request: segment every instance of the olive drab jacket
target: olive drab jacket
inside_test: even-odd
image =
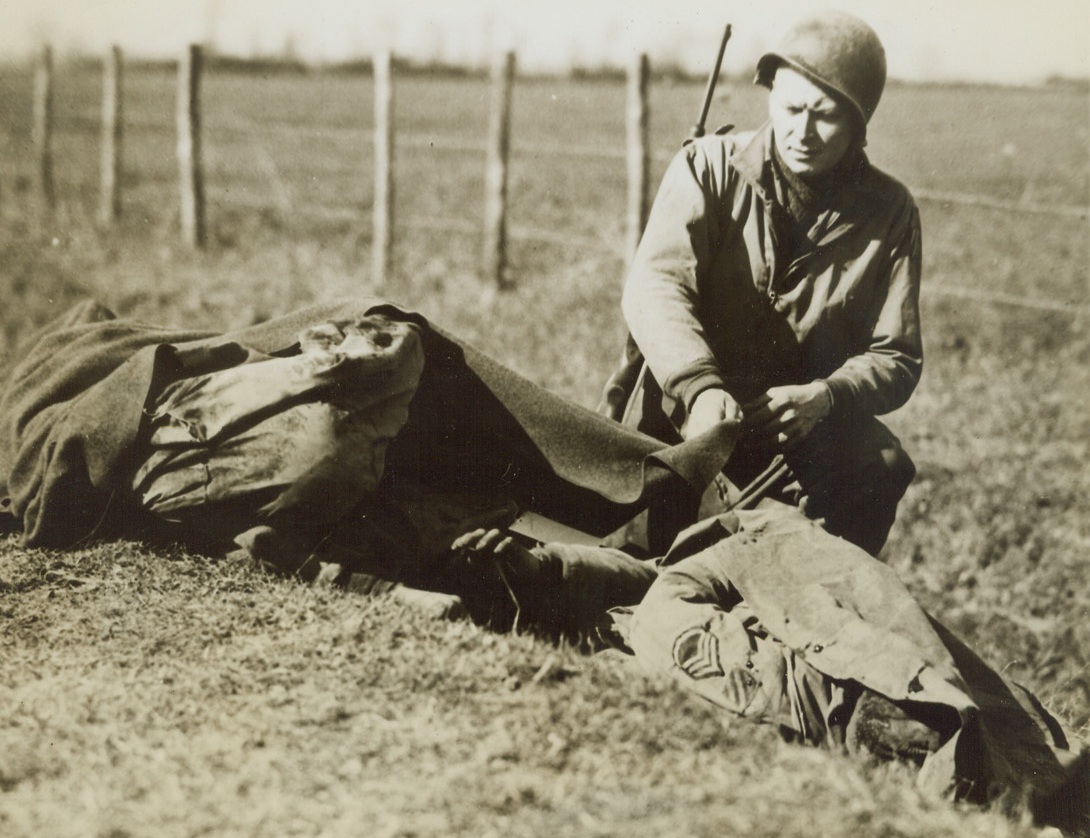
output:
[[[921,264],[921,235],[918,211],[906,187],[873,167],[863,155],[811,226],[797,256],[787,262],[773,222],[772,131],[770,124],[755,132],[707,137],[689,143],[678,153],[663,179],[624,289],[623,308],[630,333],[665,396],[663,408],[679,428],[695,396],[704,389],[723,387],[742,403],[775,386],[825,380],[833,395],[834,415],[843,418],[881,415],[902,406],[916,386],[923,366],[918,307]],[[631,398],[636,376],[620,372],[611,382],[630,392],[606,392],[606,401],[615,406]]]

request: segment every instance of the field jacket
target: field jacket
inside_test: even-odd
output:
[[[912,709],[933,728],[954,734],[924,760],[917,783],[922,789],[979,803],[1005,799],[1026,803],[1038,821],[1083,834],[1090,805],[1087,793],[1087,749],[1027,689],[1005,677],[920,606],[894,570],[792,510],[773,506],[757,511],[737,512],[704,521],[681,534],[661,563],[662,571],[625,626],[623,612],[614,618],[644,668],[675,678],[682,687],[736,714],[778,725],[785,736],[809,742],[838,741],[830,728],[847,727],[849,751],[854,749],[851,718],[857,712],[835,695],[853,682]],[[897,737],[896,725],[879,727],[879,736]],[[828,715],[813,715],[824,702]],[[819,672],[817,684],[808,676]]]
[[[907,188],[862,160],[809,229],[802,253],[789,262],[783,260],[772,218],[772,134],[770,124],[756,132],[703,138],[684,146],[664,176],[624,290],[623,309],[632,336],[665,396],[664,409],[679,426],[697,393],[722,386],[741,402],[751,400],[773,386],[825,380],[832,391],[835,415],[863,417],[888,413],[905,403],[919,380],[923,363],[918,308],[921,259],[921,236],[918,212]]]

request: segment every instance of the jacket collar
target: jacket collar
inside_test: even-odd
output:
[[[740,143],[732,157],[732,162],[735,169],[743,178],[765,198],[768,198],[765,186],[768,182],[766,176],[771,166],[772,122],[766,122],[762,127],[750,134],[748,140],[743,136],[738,138]]]
[[[772,151],[774,143],[771,120],[749,135],[748,139],[743,135],[738,138],[740,142],[733,155],[732,162],[735,170],[767,200],[772,198],[768,188],[771,183]],[[852,179],[845,189],[857,189],[864,192],[874,192],[878,189],[877,179],[873,177],[874,170],[865,154],[861,151],[859,164],[852,169]]]
[[[808,234],[813,245],[819,247],[832,243],[854,229],[868,217],[876,197],[882,190],[883,179],[869,162],[865,154],[861,152],[859,164],[853,168],[850,181],[838,191],[828,208],[819,214]],[[732,158],[732,165],[739,174],[767,204],[775,200],[772,184],[772,156],[773,136],[770,120],[747,138],[741,135]]]

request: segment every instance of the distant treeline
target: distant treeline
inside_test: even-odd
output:
[[[1076,78],[1058,75],[1053,75],[1046,78],[1045,85],[1048,87],[1066,89],[1082,92],[1090,92],[1090,78]]]
[[[208,49],[205,53],[205,66],[208,70],[241,75],[266,76],[296,76],[326,74],[353,76],[372,76],[374,63],[369,56],[334,62],[308,62],[292,56],[276,55],[261,55],[253,57],[216,53]],[[394,55],[393,68],[398,75],[443,78],[486,79],[490,71],[488,66],[461,65],[435,60],[420,60]],[[525,78],[565,76],[574,80],[623,82],[626,77],[626,68],[607,65],[576,66],[564,73],[518,70],[519,77]],[[650,66],[650,76],[652,80],[681,83],[705,80],[705,75],[688,71],[677,63],[661,62]],[[173,74],[177,71],[177,58],[126,58],[126,67],[134,71]],[[1090,93],[1090,79],[1052,74],[1041,85],[1048,89]],[[1009,86],[1005,84],[976,81],[906,81],[892,77],[888,83],[890,87],[905,85],[931,87],[970,87]],[[102,65],[101,57],[86,54],[64,58],[63,64],[72,68],[98,72]],[[0,67],[15,68],[18,63],[0,59]]]
[[[205,68],[210,71],[259,76],[287,76],[321,74],[369,76],[373,74],[373,61],[367,56],[342,61],[313,63],[289,56],[263,56],[249,57],[227,54],[219,54],[210,50],[205,52]],[[490,71],[488,66],[459,65],[435,60],[423,61],[394,55],[393,66],[398,75],[445,78],[487,78]],[[562,75],[578,80],[609,80],[621,82],[626,78],[626,68],[602,65],[593,67],[577,66],[564,73],[518,71],[521,77],[554,77]],[[131,71],[173,74],[177,71],[178,59],[127,57],[124,65]],[[664,63],[651,66],[651,78],[658,80],[681,82],[703,80],[703,75],[689,72],[677,64]],[[80,55],[64,59],[63,64],[71,68],[99,71],[103,59],[93,55]]]

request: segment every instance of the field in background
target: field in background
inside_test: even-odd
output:
[[[908,772],[859,766],[836,755],[783,746],[769,730],[722,724],[716,713],[668,690],[628,678],[624,663],[424,619],[394,605],[276,583],[242,569],[120,544],[64,555],[22,550],[10,539],[0,550],[0,827],[4,834],[477,834],[1022,835],[1029,831],[993,816],[945,809],[914,794]],[[483,153],[489,91],[479,80],[412,77],[398,83],[397,262],[385,290],[369,285],[370,82],[354,76],[210,76],[205,80],[210,247],[194,255],[176,244],[172,120],[174,78],[155,73],[128,77],[126,205],[121,227],[100,233],[91,226],[97,185],[97,78],[58,71],[56,164],[61,204],[53,223],[36,220],[29,183],[29,76],[0,72],[0,292],[4,348],[82,295],[94,294],[122,312],[164,322],[224,326],[256,321],[317,298],[380,291],[419,310],[551,389],[591,406],[618,350],[624,202],[624,86],[611,82],[538,79],[515,85],[512,145],[512,291],[499,293],[476,278]],[[1090,543],[1090,340],[1090,238],[1085,217],[1023,213],[923,200],[925,375],[914,400],[888,419],[920,467],[884,556],[928,608],[1000,668],[1030,687],[1090,739],[1090,591],[1086,580]],[[1090,192],[1090,119],[1083,90],[896,86],[891,87],[870,132],[871,159],[912,186],[1040,205],[1085,206]],[[656,179],[697,112],[701,85],[656,83],[652,103]],[[743,83],[729,83],[709,119],[752,126],[760,120],[762,94]]]

